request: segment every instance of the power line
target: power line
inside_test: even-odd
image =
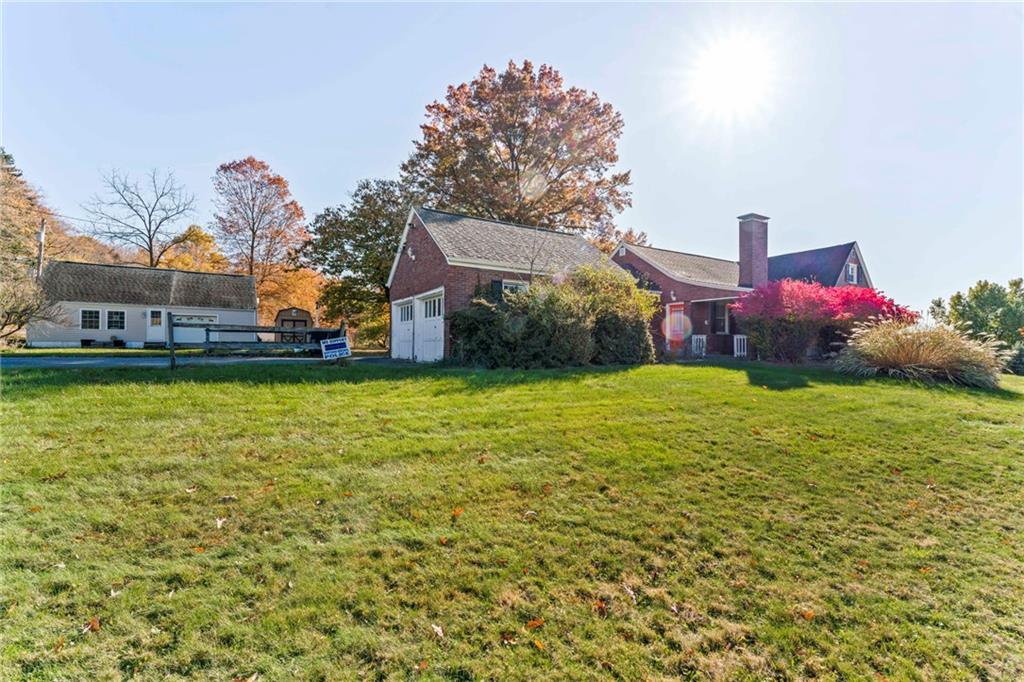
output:
[[[52,216],[62,218],[67,220],[71,220],[88,223],[94,225],[100,225],[105,224],[101,221],[71,216],[58,213],[51,210],[39,207],[22,207],[0,202],[0,205],[19,211],[31,211],[48,216]]]

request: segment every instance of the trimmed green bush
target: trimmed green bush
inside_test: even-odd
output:
[[[479,296],[466,308],[449,316],[453,347],[452,360],[462,364],[492,368],[499,367],[529,368],[578,366],[591,363],[606,364],[635,364],[653,362],[654,352],[649,325],[655,309],[654,294],[638,289],[631,276],[615,267],[582,267],[554,281],[534,281],[527,291],[503,296],[501,300]]]
[[[951,327],[943,326],[910,325],[898,320],[885,320],[861,325],[855,328],[846,346],[837,357],[834,368],[841,373],[863,376],[881,375],[926,382],[942,381],[961,385],[991,388],[998,386],[999,375],[1009,359],[1009,354],[998,341],[990,338],[974,339]]]

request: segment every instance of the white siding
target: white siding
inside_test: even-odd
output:
[[[29,346],[51,347],[64,346],[79,346],[83,339],[101,343],[109,343],[112,336],[130,343],[145,343],[149,309],[158,309],[175,314],[216,316],[218,324],[256,325],[256,310],[246,310],[186,307],[174,306],[154,306],[74,302],[61,301],[60,306],[64,313],[64,319],[58,323],[38,322],[30,324],[26,331],[26,339]],[[84,330],[79,327],[81,309],[100,310],[100,330]],[[107,328],[107,310],[125,311],[125,330],[111,330]],[[254,334],[238,333],[234,334],[220,333],[218,341],[255,341]]]

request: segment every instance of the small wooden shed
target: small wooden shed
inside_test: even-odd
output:
[[[313,326],[313,319],[310,312],[303,309],[293,307],[283,309],[277,312],[274,326],[278,327],[295,328],[307,328]],[[277,332],[275,340],[280,343],[301,343],[305,341],[305,334],[299,333],[293,334],[286,332]]]

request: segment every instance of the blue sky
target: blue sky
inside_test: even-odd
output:
[[[769,214],[771,254],[858,239],[876,285],[914,308],[985,278],[1004,282],[1024,270],[1022,95],[1022,7],[1014,5],[644,5],[40,4],[3,3],[2,11],[2,143],[57,210],[74,216],[97,188],[102,169],[171,168],[199,198],[199,223],[210,219],[210,178],[218,164],[253,153],[284,175],[309,215],[343,200],[360,177],[394,177],[417,135],[425,104],[443,95],[446,85],[470,80],[484,63],[501,67],[510,59],[552,64],[570,84],[595,91],[622,112],[626,125],[620,144],[620,166],[633,172],[633,205],[618,222],[648,232],[654,245],[727,258],[737,257],[736,215],[752,211]],[[706,44],[738,30],[758,35],[771,53],[777,77],[768,92],[752,92],[744,123],[730,126],[698,114],[687,93],[687,72]]]

